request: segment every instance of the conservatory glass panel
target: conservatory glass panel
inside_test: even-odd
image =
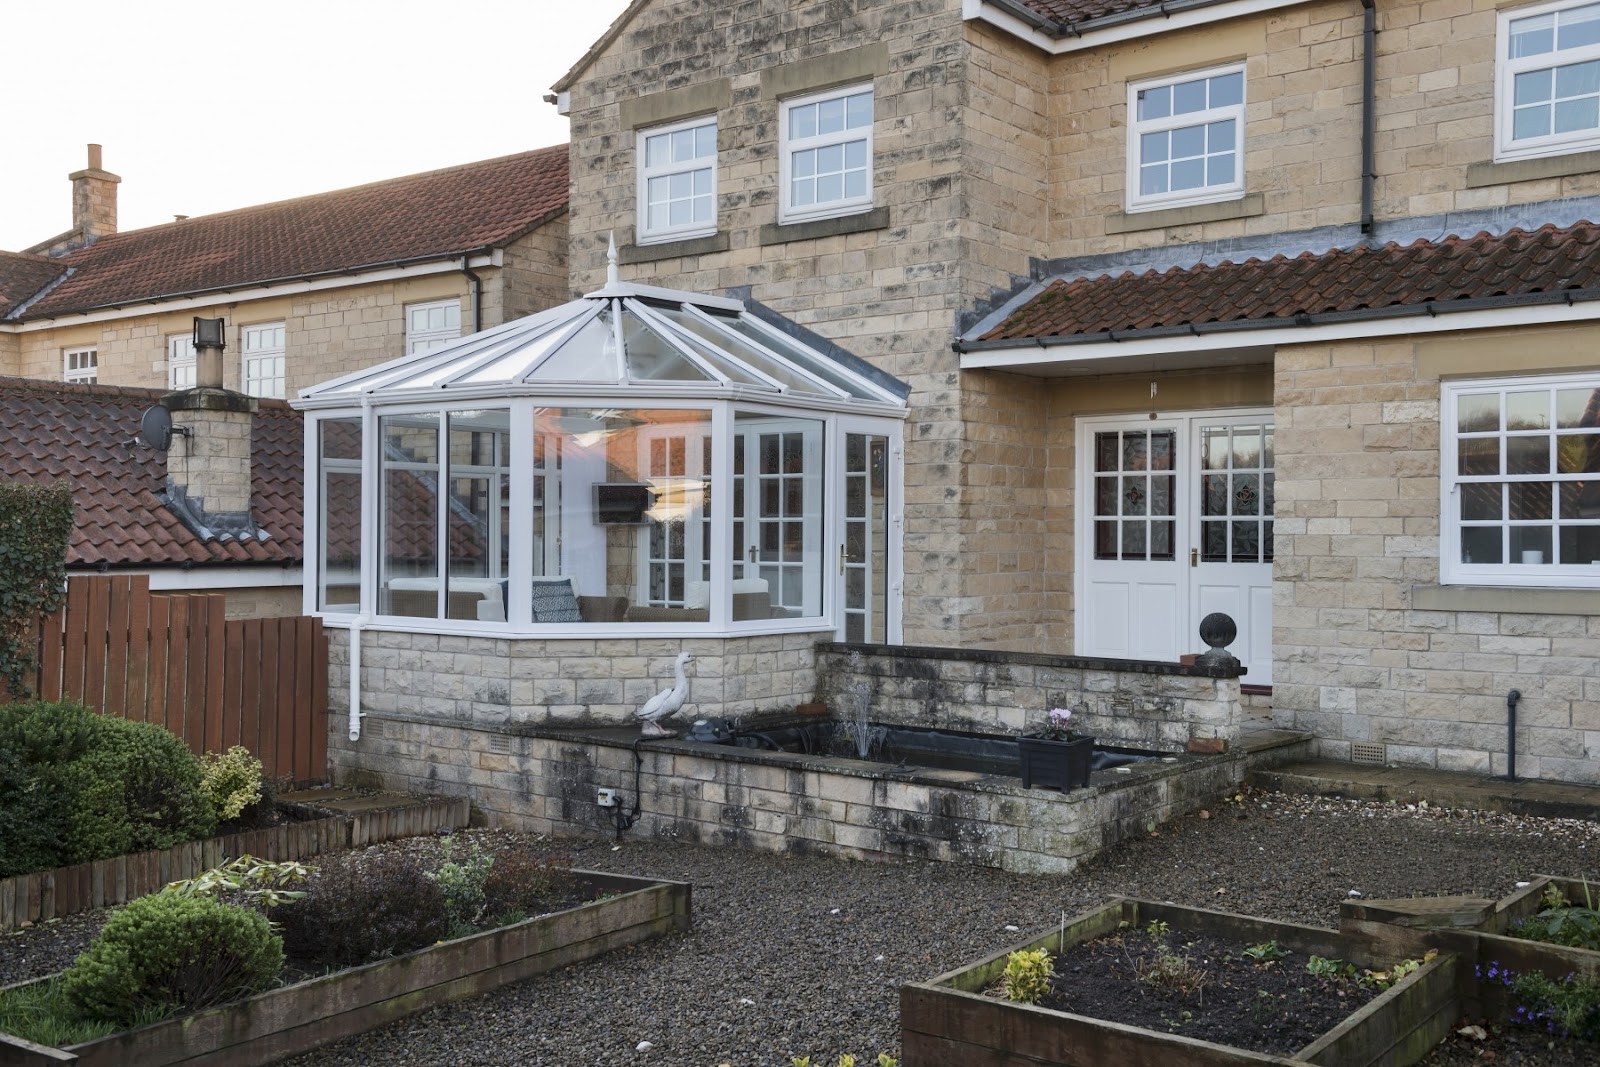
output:
[[[744,582],[734,585],[737,610],[740,591],[753,595],[752,601],[765,594],[765,618],[814,617],[823,613],[823,477],[824,469],[823,424],[820,420],[737,411],[734,431],[743,444],[743,466],[738,479],[744,496],[743,519],[745,549]],[[764,617],[756,605],[747,601],[744,618]]]
[[[627,364],[627,377],[637,381],[684,381],[705,382],[711,377],[692,362],[641,318],[630,311],[625,311],[623,316],[624,342]]]
[[[435,412],[384,416],[380,419],[381,471],[379,511],[383,549],[379,573],[380,614],[438,618],[440,597],[438,537],[439,449],[440,415]]]
[[[709,479],[710,410],[635,409],[568,407],[535,409],[533,418],[534,478],[532,622],[565,624],[641,622],[706,622],[709,618],[710,521],[713,517]]]
[[[564,323],[531,340],[514,344],[501,356],[460,379],[460,384],[474,384],[507,381],[519,376],[531,367],[565,336],[568,324]],[[462,369],[456,365],[453,369],[458,375]]]
[[[334,613],[355,613],[359,607],[361,547],[362,419],[356,416],[321,420],[319,424],[319,451],[321,462],[319,537],[321,561],[318,571],[317,610]]]
[[[583,326],[532,372],[524,376],[524,380],[536,382],[576,381],[615,382],[620,380],[621,372],[609,308]]]
[[[874,400],[879,399],[827,361],[815,357],[807,350],[779,334],[765,330],[742,318],[723,318],[719,316],[718,320],[748,339],[772,351],[780,357],[791,361],[798,367],[855,398]],[[813,385],[807,391],[824,395],[833,395]]]
[[[692,332],[790,389],[805,392],[820,393],[817,382],[788,365],[757,349],[732,330],[718,327],[725,324],[725,319],[717,319],[718,326],[714,326],[699,317],[681,309],[659,309],[661,314],[684,329]]]
[[[477,621],[483,619],[498,621],[503,595],[498,582],[506,577],[509,560],[509,493],[510,485],[509,412],[504,409],[449,411],[447,428],[448,460],[446,534],[449,549],[445,609],[447,618]]]

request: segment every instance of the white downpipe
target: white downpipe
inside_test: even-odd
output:
[[[360,613],[350,620],[349,681],[349,713],[348,732],[349,740],[353,742],[359,741],[361,737],[361,719],[364,714],[360,709],[361,703],[361,636],[363,623],[367,622],[367,615]]]

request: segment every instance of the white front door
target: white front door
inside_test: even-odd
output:
[[[1215,610],[1234,617],[1240,635],[1230,649],[1248,667],[1247,684],[1271,685],[1272,422],[1270,413],[1229,413],[1139,419],[1081,419],[1079,433],[1076,648],[1080,655],[1163,661],[1206,649],[1197,634],[1199,619]]]

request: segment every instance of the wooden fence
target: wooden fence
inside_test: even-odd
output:
[[[98,575],[70,577],[65,605],[42,623],[34,691],[43,699],[75,699],[102,713],[160,725],[183,738],[195,752],[217,752],[241,744],[262,760],[268,775],[304,783],[326,778],[327,641],[319,618],[309,617],[226,620],[223,595],[211,593],[151,593],[147,575]]]

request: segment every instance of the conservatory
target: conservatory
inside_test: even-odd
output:
[[[614,261],[606,287],[573,302],[305,390],[294,405],[307,413],[307,610],[358,628],[505,638],[678,637],[812,632],[851,641],[898,641],[900,441],[908,387],[755,304],[619,282]]]

